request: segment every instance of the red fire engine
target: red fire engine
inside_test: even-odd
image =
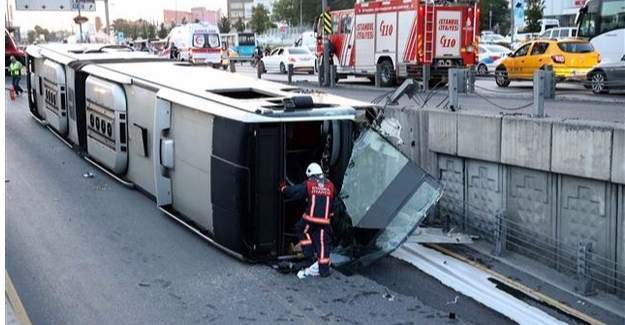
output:
[[[332,60],[337,66],[337,75],[341,78],[351,75],[367,76],[372,79],[375,75],[377,64],[380,64],[382,85],[387,86],[393,85],[397,79],[411,78],[421,78],[423,65],[430,65],[431,80],[437,81],[445,79],[449,68],[472,65],[477,62],[477,43],[479,32],[479,9],[476,3],[468,4],[439,4],[423,2],[416,0],[388,0],[357,3],[353,9],[331,11],[333,32],[329,37],[332,47]],[[322,62],[323,48],[321,29],[322,24],[318,24],[317,33],[317,50],[318,62]]]

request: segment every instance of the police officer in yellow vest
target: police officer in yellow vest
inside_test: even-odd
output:
[[[19,95],[25,91],[20,87],[20,82],[22,69],[23,65],[13,56],[10,57],[10,62],[9,71],[12,78],[12,84],[17,95]]]

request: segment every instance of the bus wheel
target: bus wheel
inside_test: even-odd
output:
[[[395,71],[392,62],[389,60],[385,60],[381,62],[381,84],[383,87],[387,87],[394,86],[396,81]]]
[[[285,74],[287,73],[286,68],[284,64],[284,63],[281,62],[280,65],[280,73]]]

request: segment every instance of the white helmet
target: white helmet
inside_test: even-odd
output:
[[[310,163],[306,171],[306,176],[309,177],[316,175],[323,175],[323,172],[320,165],[316,163]]]

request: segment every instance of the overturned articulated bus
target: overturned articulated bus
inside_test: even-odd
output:
[[[333,220],[335,248],[332,261],[336,265],[363,265],[397,248],[424,218],[441,196],[441,186],[372,128],[373,116],[379,116],[377,109],[370,104],[250,78],[205,67],[195,67],[168,61],[144,54],[105,47],[60,45],[36,45],[27,49],[29,105],[32,115],[84,158],[124,184],[136,188],[152,198],[163,212],[229,253],[250,262],[288,257],[297,239],[293,226],[303,214],[304,202],[286,200],[277,189],[281,179],[296,183],[304,181],[306,166],[313,161],[319,162],[340,191]]]

